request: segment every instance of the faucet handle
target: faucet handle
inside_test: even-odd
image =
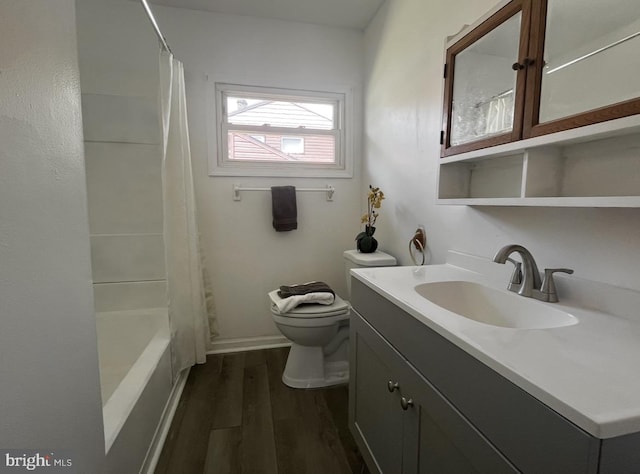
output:
[[[511,285],[518,286],[522,284],[523,275],[522,272],[522,263],[509,257],[506,260],[512,263],[515,267],[510,280],[509,286],[511,287]]]
[[[574,273],[573,269],[563,268],[551,268],[544,270],[544,279],[543,279],[540,291],[542,293],[548,295],[547,301],[552,302],[556,302],[558,301],[556,289],[555,284],[553,277],[553,273],[560,272],[570,274]]]

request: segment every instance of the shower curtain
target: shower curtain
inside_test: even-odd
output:
[[[160,55],[160,100],[163,137],[163,162],[162,171],[165,255],[168,291],[168,304],[171,335],[172,367],[174,378],[184,369],[198,363],[205,363],[206,351],[210,342],[209,316],[211,292],[206,290],[197,224],[187,120],[184,75],[183,65],[168,52],[162,51]]]

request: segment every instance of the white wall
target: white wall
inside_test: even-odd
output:
[[[82,138],[74,0],[1,0],[0,5],[0,365],[1,394],[0,403],[0,448],[43,450],[66,450],[78,472],[102,472],[104,453],[95,322],[93,315],[88,225]]]
[[[306,24],[153,6],[156,17],[176,57],[184,63],[185,69],[191,144],[200,228],[208,269],[211,274],[218,318],[219,340],[279,335],[270,315],[267,292],[283,284],[304,282],[316,279],[324,280],[341,293],[345,292],[342,252],[355,247],[354,239],[360,228],[359,220],[361,199],[359,174],[353,179],[311,179],[225,178],[208,176],[207,155],[207,82],[204,75],[219,76],[240,82],[257,80],[273,86],[281,85],[308,88],[336,85],[355,86],[357,110],[361,112],[361,94],[363,62],[362,31]],[[264,187],[289,184],[307,187],[322,187],[329,182],[336,187],[334,202],[327,202],[324,193],[298,193],[298,229],[287,233],[276,233],[272,227],[270,192],[243,193],[241,202],[232,201],[232,183]],[[360,144],[362,116],[360,112],[356,117],[355,140]],[[359,150],[354,156],[357,170],[360,164]]]
[[[122,0],[84,0],[78,3],[77,19],[79,62],[80,69],[93,275],[96,311],[111,311],[166,306],[166,281],[164,260],[160,133],[158,109],[158,42],[141,3]]]
[[[425,224],[433,263],[443,263],[449,248],[492,258],[498,248],[508,243],[521,243],[530,249],[541,267],[568,267],[576,269],[574,277],[591,279],[640,290],[640,209],[584,209],[435,206],[443,86],[442,71],[445,37],[457,33],[464,24],[471,24],[494,5],[495,0],[435,0],[428,2],[420,0],[388,0],[365,33],[366,63],[364,183],[372,182],[384,189],[386,197],[379,220],[377,236],[405,264],[410,263],[406,244],[418,224]]]

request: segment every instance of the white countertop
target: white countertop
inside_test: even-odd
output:
[[[640,431],[640,319],[637,315],[640,304],[640,293],[579,280],[558,279],[559,303],[534,302],[541,305],[552,305],[575,316],[579,323],[569,326],[546,329],[515,329],[488,325],[471,320],[441,308],[418,294],[414,289],[419,284],[437,281],[466,280],[505,290],[512,266],[478,262],[477,257],[470,257],[476,260],[473,271],[457,266],[461,258],[456,258],[456,265],[449,264],[418,267],[392,267],[351,270],[353,276],[378,293],[560,414],[595,437],[605,439]],[[602,305],[611,300],[611,294],[615,295],[614,314],[602,311]],[[485,273],[477,272],[483,268],[489,270]],[[577,289],[570,290],[570,285],[575,285]]]

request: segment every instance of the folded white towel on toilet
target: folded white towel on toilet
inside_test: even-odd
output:
[[[278,297],[272,298],[272,305],[277,308],[277,312],[282,314],[288,312],[302,304],[315,304],[330,305],[334,303],[335,299],[334,294],[326,292],[314,292],[301,295],[296,295],[285,298],[280,298]]]

